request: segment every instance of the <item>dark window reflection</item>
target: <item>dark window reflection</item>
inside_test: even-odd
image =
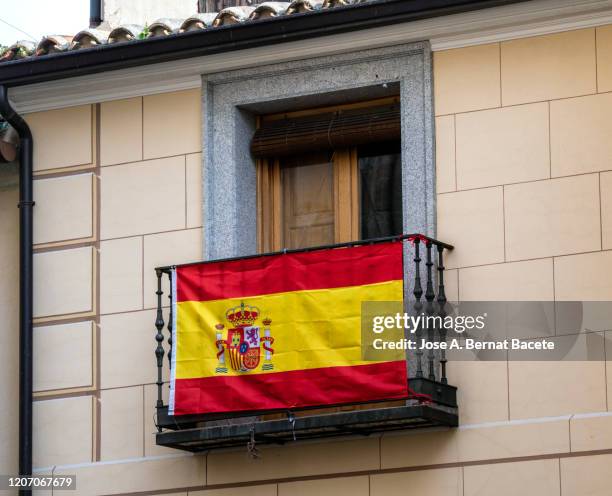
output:
[[[358,159],[360,178],[360,218],[361,238],[366,239],[396,235],[401,234],[403,229],[402,214],[401,158],[399,142],[372,145],[358,149]]]

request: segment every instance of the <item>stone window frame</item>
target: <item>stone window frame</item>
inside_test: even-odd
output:
[[[256,162],[249,152],[250,139],[255,129],[257,113],[268,113],[303,107],[310,102],[312,106],[333,102],[334,94],[346,98],[364,99],[376,94],[376,90],[391,85],[399,85],[401,112],[402,195],[404,233],[418,232],[435,237],[435,171],[433,133],[434,126],[431,49],[428,41],[405,44],[206,75],[202,77],[203,131],[203,259],[207,260],[257,254],[257,200]]]

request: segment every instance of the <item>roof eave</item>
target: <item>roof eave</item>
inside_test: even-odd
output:
[[[288,15],[237,24],[143,40],[101,45],[95,47],[2,63],[0,67],[0,84],[8,86],[18,86],[107,71],[237,50],[322,36],[471,11],[527,1],[523,0],[380,0],[371,2],[309,13]]]

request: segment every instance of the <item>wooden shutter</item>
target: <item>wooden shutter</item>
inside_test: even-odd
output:
[[[251,151],[254,157],[259,158],[279,157],[313,151],[341,149],[360,145],[400,139],[400,109],[398,104],[356,109],[348,109],[314,115],[276,120],[265,123],[255,132],[251,145]]]

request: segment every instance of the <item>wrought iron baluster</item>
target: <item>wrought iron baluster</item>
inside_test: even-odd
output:
[[[163,332],[164,324],[162,308],[162,297],[163,293],[162,288],[162,270],[156,270],[157,280],[157,289],[156,293],[157,297],[157,311],[155,325],[157,332],[155,338],[157,345],[155,352],[157,363],[157,391],[158,395],[156,404],[157,408],[163,407],[162,390],[163,383],[162,376],[162,372],[164,352],[163,343],[164,339]],[[158,431],[161,431],[161,427],[158,427]]]
[[[444,248],[438,244],[437,248],[438,252],[438,295],[437,300],[439,307],[439,314],[443,322],[446,315],[446,307],[447,299],[445,294],[444,279],[444,271],[445,269],[443,259],[443,254]],[[440,382],[444,384],[448,383],[446,375],[446,365],[447,361],[446,354],[446,350],[442,347],[440,357]],[[441,324],[440,331],[440,342],[446,342],[446,328]]]
[[[420,269],[420,264],[421,260],[420,255],[420,240],[418,237],[413,240],[414,244],[415,255],[414,259],[415,265],[415,277],[413,294],[415,298],[414,309],[417,318],[421,314],[423,307],[421,300],[423,293],[421,282]],[[416,378],[423,378],[422,361],[423,351],[419,346],[421,339],[421,326],[419,325],[415,328],[415,333],[417,344],[416,359],[417,363]]]
[[[169,367],[171,370],[172,362],[172,342],[173,320],[173,305],[172,282],[172,271],[168,272],[168,277],[170,285],[170,289],[168,297],[170,303],[169,318],[167,327],[169,332],[169,336],[167,341],[169,346],[168,357],[168,361]]]
[[[432,257],[432,241],[426,241],[426,251],[427,259],[426,263],[427,273],[427,279],[425,297],[427,302],[426,306],[427,328],[427,334],[429,343],[433,343],[434,337],[434,330],[431,324],[431,319],[434,315],[435,311],[433,302],[435,298],[435,294],[433,285],[432,268],[433,264]],[[435,380],[434,358],[435,358],[433,349],[430,347],[427,357],[428,361],[428,378],[431,380]]]

